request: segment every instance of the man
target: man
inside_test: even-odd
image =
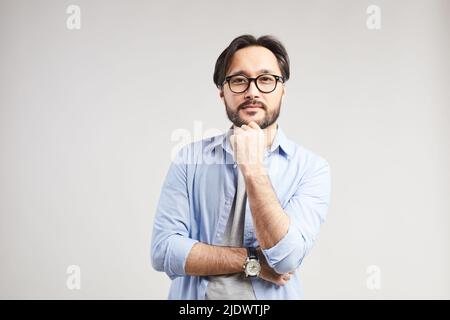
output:
[[[218,89],[229,119],[233,124],[226,134],[192,143],[182,148],[170,167],[163,186],[156,213],[152,238],[152,264],[156,270],[165,272],[173,280],[168,299],[302,299],[303,291],[297,270],[314,243],[329,206],[330,190],[330,171],[328,161],[288,139],[277,123],[283,97],[285,93],[285,83],[289,78],[289,58],[283,45],[274,37],[264,36],[257,39],[250,35],[243,35],[233,40],[217,59],[214,74],[214,81]]]

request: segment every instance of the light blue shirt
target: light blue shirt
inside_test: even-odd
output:
[[[152,266],[157,270],[165,272],[172,280],[168,299],[204,299],[208,281],[206,276],[190,276],[185,274],[185,264],[188,254],[195,243],[200,242],[213,245],[220,245],[226,226],[236,190],[237,170],[229,140],[231,128],[227,133],[191,143],[183,147],[172,161],[163,185],[155,216],[151,247]],[[330,199],[330,167],[325,159],[288,139],[279,126],[271,147],[265,154],[264,163],[275,193],[283,210],[290,218],[290,224],[287,234],[274,246],[262,251],[270,267],[281,274],[298,269],[306,255],[312,247],[318,235],[320,226],[326,218]],[[252,284],[257,299],[303,299],[303,289],[298,270],[284,286],[279,286],[259,278],[252,278]],[[243,247],[258,246],[248,200],[245,218]]]

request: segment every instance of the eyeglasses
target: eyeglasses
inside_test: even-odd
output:
[[[284,78],[280,76],[269,74],[261,74],[255,78],[251,78],[241,75],[226,76],[224,83],[227,82],[231,91],[234,93],[242,93],[248,90],[252,81],[255,81],[256,86],[258,90],[264,93],[269,93],[273,92],[276,88],[278,81],[284,82]]]

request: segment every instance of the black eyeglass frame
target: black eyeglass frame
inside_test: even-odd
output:
[[[253,78],[240,74],[233,75],[225,77],[225,81],[223,83],[227,82],[230,90],[234,93],[242,93],[248,90],[252,81],[254,81],[257,88],[260,92],[265,93],[270,93],[276,90],[277,86],[277,85],[279,81],[283,83],[285,82],[283,77],[277,75],[265,73],[266,74],[261,74],[256,77]],[[270,91],[265,91],[261,90],[258,86],[257,79],[263,76],[269,76],[267,75],[273,76],[275,79],[275,84],[274,88]],[[235,76],[240,76],[246,78],[248,81],[247,87],[242,91],[236,92],[231,89],[230,79],[233,77],[237,77]]]

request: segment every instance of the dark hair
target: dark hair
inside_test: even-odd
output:
[[[275,55],[284,80],[287,81],[290,75],[289,62],[289,58],[286,50],[282,43],[275,37],[267,35],[256,38],[252,35],[242,35],[232,40],[228,47],[221,53],[216,62],[214,71],[213,80],[217,87],[221,88],[225,80],[226,73],[230,65],[233,56],[236,51],[251,46],[259,46],[264,47],[271,51]]]

